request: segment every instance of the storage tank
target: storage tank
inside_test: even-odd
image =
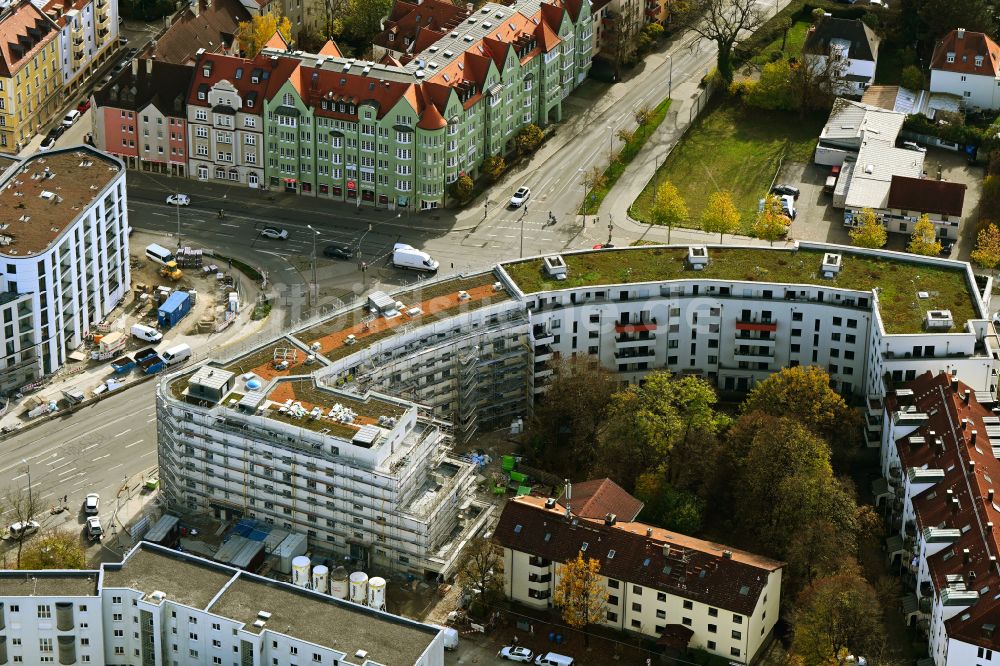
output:
[[[292,564],[292,581],[294,585],[301,587],[308,587],[310,584],[310,568],[311,562],[309,558],[303,555],[293,557]]]
[[[329,570],[327,566],[323,565],[316,565],[312,571],[312,589],[321,592],[325,594],[328,593],[328,578]]]
[[[360,604],[364,604],[367,602],[368,586],[368,575],[364,572],[358,571],[350,574],[349,583],[350,601]]]
[[[372,577],[368,583],[368,606],[378,610],[385,610],[386,580],[380,577]]]
[[[330,594],[334,597],[340,599],[347,599],[349,593],[348,572],[344,567],[338,566],[330,573]]]

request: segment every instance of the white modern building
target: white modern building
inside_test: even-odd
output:
[[[504,550],[504,592],[509,599],[540,609],[550,608],[564,563],[581,555],[600,562],[600,578],[607,596],[605,616],[595,622],[613,628],[654,637],[661,644],[678,651],[693,647],[729,659],[731,663],[752,663],[771,638],[773,628],[779,617],[783,563],[761,556],[654,527],[612,513],[614,502],[608,504],[609,512],[598,518],[585,518],[572,512],[573,498],[548,499],[524,496],[508,501],[494,532],[494,539]]]
[[[61,78],[64,92],[73,94],[84,81],[114,53],[118,44],[119,30],[118,0],[49,0],[43,10],[59,27],[58,43]]]
[[[859,98],[874,81],[878,55],[879,39],[871,28],[859,19],[842,19],[827,16],[809,28],[803,48],[804,61],[819,72],[829,72],[833,77],[835,94]]]
[[[91,332],[124,297],[130,287],[128,229],[124,165],[119,160],[91,148],[83,146],[36,154],[15,163],[0,175],[0,290],[4,295],[0,300],[0,343],[4,352],[0,365],[0,392],[6,392],[53,372],[65,365],[67,355],[82,345]]]
[[[298,663],[331,666],[443,666],[443,637],[440,629],[317,592],[261,577],[146,542],[132,549],[121,563],[103,563],[98,571],[2,571],[0,579],[0,663],[137,666],[177,664],[219,664],[242,666],[291,666]]]
[[[967,108],[993,110],[1000,108],[1000,46],[986,34],[958,28],[951,31],[936,44],[931,62],[930,92],[951,94],[959,97]]]

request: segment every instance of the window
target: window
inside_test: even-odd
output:
[[[608,582],[608,587],[611,589],[619,589],[620,585],[619,581],[614,579],[609,579]]]
[[[632,611],[636,612],[640,612],[642,611],[642,607],[640,603],[637,603],[633,602],[631,606]]]
[[[690,600],[687,600],[683,601],[683,609],[687,610],[691,610],[693,608],[693,604]]]
[[[741,632],[734,629],[731,633],[732,638],[736,640],[741,640],[742,638]]]
[[[608,604],[611,605],[617,606],[619,602],[619,600],[618,596],[614,595],[609,595],[608,600]]]
[[[51,607],[48,605],[39,605],[37,608],[37,617],[40,619],[51,619]]]
[[[713,624],[708,624],[707,626],[709,634],[710,633],[717,633],[717,625]]]
[[[719,609],[710,607],[708,610],[708,615],[711,617],[718,617],[718,610]]]
[[[716,642],[714,641],[707,641],[707,649],[710,650],[715,650],[716,648]]]
[[[743,616],[737,614],[733,614],[733,623],[738,624],[742,624],[743,622]]]
[[[691,626],[692,622],[691,618],[690,618],[684,617],[686,618],[682,618],[682,624],[685,626]]]
[[[739,657],[742,651],[738,648],[734,647],[730,649],[730,653],[732,656]]]

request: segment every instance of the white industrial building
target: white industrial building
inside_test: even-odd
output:
[[[58,370],[104,318],[123,299],[130,287],[128,228],[124,165],[117,159],[84,145],[35,155],[16,162],[0,175],[0,293],[0,350],[0,394]]]
[[[443,666],[443,637],[442,630],[326,594],[261,577],[145,542],[130,550],[122,563],[103,563],[98,571],[3,571],[0,575],[0,663],[104,664],[110,666],[137,666],[182,664],[219,664],[242,666],[289,666],[306,663],[327,666]]]

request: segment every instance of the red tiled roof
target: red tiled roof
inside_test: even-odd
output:
[[[328,39],[320,50],[318,55],[320,55],[337,58],[342,57],[342,53],[338,46],[332,39]]]
[[[209,105],[208,99],[199,99],[199,92],[207,92],[213,86],[221,81],[226,80],[236,88],[243,101],[243,108],[235,110],[258,115],[262,113],[264,99],[270,98],[284,82],[288,80],[299,66],[299,60],[295,58],[259,55],[251,60],[226,55],[205,53],[198,58],[188,97],[188,104],[205,107]],[[246,104],[249,99],[253,99],[253,107]],[[205,67],[209,67],[209,76],[205,76]]]
[[[413,108],[419,113],[420,106],[417,100],[416,86],[412,83],[377,79],[371,77],[302,65],[298,79],[298,88],[304,101],[313,107],[314,115],[356,121],[358,116],[339,112],[332,103],[328,109],[322,109],[322,101],[348,103],[356,105],[367,102],[374,102],[377,107],[377,117],[381,118],[402,98],[407,98]]]
[[[959,38],[959,30],[952,30],[936,45],[931,62],[930,69],[969,74],[976,74],[990,76],[997,76],[1000,71],[1000,46],[984,33],[964,31],[964,36]],[[976,67],[975,60],[976,56],[983,56],[982,66]],[[948,53],[954,54],[954,61],[948,63]]]
[[[29,2],[23,2],[6,15],[0,22],[0,75],[9,77],[25,63],[30,62],[31,58],[52,39],[57,27],[55,23],[39,9]]]
[[[965,193],[967,188],[965,184],[932,179],[925,179],[900,176],[892,176],[888,200],[888,208],[954,216],[961,216],[963,210]]]
[[[377,46],[398,51],[409,51],[415,53],[425,48],[457,26],[471,14],[464,3],[455,4],[447,0],[424,0],[418,3],[396,0],[385,22],[383,30],[373,38],[373,43]],[[410,46],[405,45],[408,39]]]
[[[571,498],[567,500],[564,493],[556,500],[563,506],[570,505],[574,514],[584,518],[603,520],[607,514],[615,514],[620,521],[627,522],[633,521],[645,505],[610,479],[606,478],[571,484]]]
[[[599,559],[602,575],[667,592],[745,615],[752,613],[771,573],[783,567],[782,562],[639,523],[619,523],[612,525],[576,516],[566,517],[564,508],[557,503],[552,509],[545,508],[545,498],[522,496],[509,501],[504,508],[494,533],[494,539],[503,547],[560,562],[566,562],[582,551],[587,558]]]
[[[201,10],[196,16],[189,5],[157,41],[153,51],[157,60],[181,64],[188,64],[194,61],[198,50],[203,49],[209,53],[228,53],[233,47],[239,23],[251,20],[251,16],[238,0],[210,0],[211,6]]]

